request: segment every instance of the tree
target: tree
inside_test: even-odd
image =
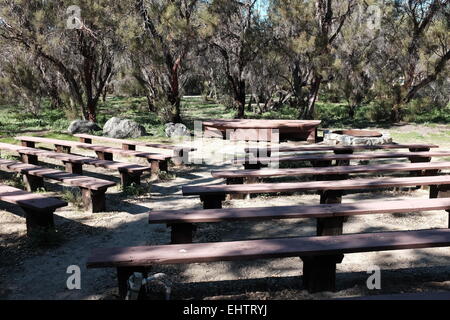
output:
[[[400,111],[403,105],[411,101],[420,91],[436,81],[439,75],[445,71],[450,57],[450,32],[448,14],[450,6],[450,0],[413,0],[409,1],[396,1],[390,4],[391,13],[387,18],[387,27],[384,35],[388,50],[379,52],[382,56],[381,60],[390,61],[391,68],[390,73],[396,75],[397,79],[393,79],[393,105],[391,115],[391,121],[399,121],[401,117]]]
[[[117,54],[121,49],[120,39],[115,32],[115,27],[119,24],[121,5],[115,2],[100,0],[94,5],[88,0],[79,1],[80,11],[72,6],[70,1],[32,1],[4,0],[1,5],[1,15],[4,22],[0,29],[0,37],[6,39],[10,44],[23,48],[32,54],[35,58],[43,61],[64,79],[64,88],[58,88],[63,92],[69,92],[70,102],[77,105],[86,119],[96,122],[97,118],[97,105],[104,90],[114,71],[114,60]],[[68,20],[60,19],[66,16]]]
[[[251,0],[240,1],[236,0],[213,0],[202,13],[202,18],[205,25],[203,32],[203,36],[207,44],[217,53],[221,60],[223,69],[234,101],[234,107],[237,109],[236,118],[245,118],[245,110],[247,87],[247,81],[250,65],[261,53],[271,40],[265,36],[265,29],[264,22],[261,18],[257,10],[257,0]]]
[[[153,51],[145,58],[149,60],[145,63],[145,59],[138,63],[138,68],[141,73],[139,80],[144,85],[156,96],[158,86],[166,95],[166,97],[173,109],[170,113],[171,122],[181,122],[180,74],[183,74],[183,64],[187,57],[197,38],[196,31],[198,27],[197,22],[196,15],[198,0],[170,0],[166,1],[148,0],[135,0],[135,6],[137,11],[144,24],[145,35],[146,39],[137,39],[147,49]]]
[[[301,1],[289,0],[285,1],[273,0],[271,6],[272,19],[284,30],[283,35],[290,42],[292,62],[292,74],[294,81],[294,89],[298,96],[305,83],[306,76],[309,89],[306,98],[306,107],[300,104],[299,118],[313,119],[315,107],[321,84],[332,79],[332,66],[335,58],[336,42],[346,21],[352,12],[355,5],[355,0],[341,2],[330,0]],[[301,66],[306,63],[307,67]]]

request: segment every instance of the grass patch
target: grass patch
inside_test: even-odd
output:
[[[122,187],[122,191],[124,195],[136,197],[144,195],[152,193],[151,192],[151,185],[139,185],[135,183],[130,184],[132,185]]]
[[[84,206],[81,191],[78,189],[72,189],[64,188],[61,194],[61,199],[66,202],[70,203],[79,210],[83,209]]]

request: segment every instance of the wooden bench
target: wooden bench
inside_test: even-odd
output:
[[[142,272],[155,265],[183,264],[264,259],[299,257],[303,260],[303,285],[309,292],[330,291],[335,291],[336,264],[342,262],[344,254],[425,248],[450,247],[450,229],[439,229],[435,230],[387,232],[333,236],[286,238],[226,242],[151,246],[104,249],[94,249],[87,260],[87,268],[117,268],[120,297],[125,297],[127,288],[126,283],[129,276],[135,272]]]
[[[247,147],[244,152],[253,154],[255,157],[260,156],[265,157],[270,155],[275,152],[325,152],[329,151],[338,154],[351,154],[355,151],[389,150],[396,149],[409,149],[410,152],[427,152],[434,148],[439,148],[439,146],[432,144],[389,144],[385,145],[362,145],[358,146],[324,145],[293,146],[278,146],[256,147]]]
[[[263,165],[267,165],[271,163],[296,162],[311,162],[314,167],[322,167],[331,166],[333,160],[338,165],[350,165],[350,161],[355,160],[367,160],[384,159],[407,158],[413,163],[431,162],[432,157],[450,157],[450,151],[436,151],[434,152],[410,152],[400,153],[402,152],[394,153],[390,152],[370,153],[369,152],[354,154],[321,154],[289,156],[269,157],[263,157],[255,158],[251,156],[234,160],[234,164],[240,164],[244,165],[245,169],[261,169]]]
[[[154,153],[131,151],[97,145],[88,144],[72,141],[68,141],[56,139],[51,139],[36,137],[27,137],[24,136],[15,138],[20,141],[21,141],[22,145],[26,147],[35,148],[36,143],[54,144],[56,152],[70,153],[71,148],[78,148],[88,150],[95,151],[99,160],[113,161],[113,154],[116,154],[127,157],[135,157],[147,159],[151,166],[153,174],[157,174],[161,171],[168,171],[168,161],[171,157],[171,156]]]
[[[388,188],[408,187],[415,186],[430,186],[430,198],[445,197],[450,189],[450,176],[441,175],[441,176],[408,177],[396,178],[389,177],[372,179],[365,179],[343,180],[321,181],[290,183],[271,183],[257,184],[235,185],[217,185],[195,186],[183,186],[182,191],[184,196],[200,196],[204,209],[218,209],[222,208],[222,201],[224,201],[227,194],[249,194],[272,193],[292,193],[304,191],[317,191],[321,192],[321,204],[330,203],[341,203],[343,191]]]
[[[196,151],[196,148],[179,146],[170,145],[164,144],[151,143],[142,141],[138,141],[112,138],[108,137],[91,135],[87,134],[74,134],[74,136],[79,138],[82,143],[88,144],[92,144],[93,140],[96,140],[121,144],[123,150],[129,150],[136,151],[137,146],[150,147],[148,148],[160,149],[173,150],[173,158],[171,159],[176,165],[180,165],[189,161],[189,152]]]
[[[27,192],[16,188],[0,184],[0,201],[14,204],[20,207],[25,213],[27,229],[27,234],[30,235],[36,232],[40,232],[43,230],[54,230],[54,225],[53,214],[56,209],[67,206],[67,202],[61,201],[61,200]]]
[[[35,191],[44,186],[44,178],[46,179],[59,181],[67,185],[79,187],[81,191],[84,208],[86,211],[94,213],[106,211],[105,200],[105,194],[108,188],[116,185],[116,183],[100,179],[90,177],[86,177],[65,172],[58,170],[41,167],[35,165],[23,163],[16,161],[0,159],[0,169],[6,171],[10,171],[22,174],[25,185],[30,192]]]
[[[394,172],[409,172],[416,175],[420,174],[427,175],[437,174],[440,170],[450,169],[450,162],[429,162],[427,163],[398,163],[374,165],[343,166],[325,167],[296,168],[288,169],[273,169],[251,170],[232,170],[212,171],[211,173],[214,178],[221,178],[226,179],[227,184],[234,184],[253,183],[265,178],[284,177],[307,176],[322,176],[326,179],[335,177],[341,179],[346,179],[351,174],[360,174],[373,173],[371,174]]]
[[[133,183],[140,184],[141,175],[146,171],[151,171],[151,167],[113,161],[101,160],[88,157],[78,156],[70,154],[59,153],[40,149],[36,149],[12,144],[0,143],[0,150],[5,150],[18,153],[20,155],[22,162],[37,165],[39,165],[38,160],[39,157],[52,159],[61,161],[65,166],[67,172],[80,175],[83,175],[83,165],[90,165],[107,169],[119,171],[121,178],[121,182],[123,186],[128,186]]]
[[[194,224],[236,221],[259,221],[275,219],[290,219],[315,218],[317,222],[317,236],[332,235],[341,235],[343,232],[343,223],[345,217],[360,215],[403,213],[444,210],[450,213],[450,198],[444,198],[440,199],[414,199],[390,201],[366,201],[354,203],[292,206],[282,206],[254,208],[241,208],[198,210],[193,210],[159,211],[149,212],[149,224],[167,224],[171,229],[171,244],[192,243],[195,226]],[[449,217],[449,229],[450,227],[450,215]]]
[[[409,300],[420,301],[437,300],[442,301],[446,301],[450,300],[450,292],[420,292],[416,293],[405,293],[399,294],[377,295],[359,297],[343,298],[333,299],[342,301],[347,300],[373,300],[396,301],[402,301]]]

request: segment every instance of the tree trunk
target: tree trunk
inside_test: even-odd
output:
[[[306,109],[306,111],[304,115],[304,119],[311,120],[313,119],[315,110],[315,103],[316,103],[320,87],[322,81],[322,77],[320,76],[315,76],[311,85],[308,101],[308,105]]]
[[[245,81],[241,80],[238,83],[238,87],[234,98],[237,109],[236,119],[243,119],[245,118],[245,114],[246,94],[246,86]]]
[[[174,64],[171,69],[171,76],[170,74],[171,80],[170,85],[171,85],[169,97],[169,101],[173,107],[172,119],[170,120],[174,123],[182,123],[181,114],[181,102],[179,88],[179,77],[178,72],[181,62],[181,58],[179,58]]]
[[[96,112],[97,102],[90,98],[89,100],[88,98],[87,113],[87,120],[96,123],[97,121],[97,116]]]
[[[150,112],[157,112],[156,108],[153,102],[153,100],[150,94],[147,93],[146,96],[148,107]]]

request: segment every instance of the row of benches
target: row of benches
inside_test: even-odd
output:
[[[344,255],[350,253],[450,246],[450,229],[343,235],[343,224],[346,217],[358,215],[417,212],[424,211],[444,210],[450,213],[450,176],[438,175],[439,171],[450,168],[450,163],[421,163],[411,163],[370,166],[351,166],[273,170],[256,170],[221,172],[214,172],[213,176],[229,179],[229,183],[236,183],[235,179],[252,181],[256,178],[271,176],[314,175],[322,175],[324,179],[332,177],[332,180],[291,183],[277,183],[233,185],[186,186],[182,188],[183,196],[199,196],[205,210],[188,210],[149,212],[149,224],[167,224],[171,229],[171,245],[105,249],[97,249],[92,251],[87,263],[87,268],[117,268],[120,295],[124,296],[126,292],[126,281],[133,272],[146,272],[151,266],[160,264],[199,263],[205,262],[292,257],[300,257],[303,261],[303,284],[308,291],[313,292],[335,290],[336,264],[342,262]],[[228,221],[254,221],[274,219],[296,219],[299,218],[312,218],[317,220],[317,233],[315,237],[304,237],[281,239],[270,239],[213,243],[192,243],[196,225],[200,223],[210,223]],[[244,194],[293,192],[318,190],[321,194],[321,204],[283,207],[222,209],[222,202],[228,194]],[[396,187],[415,187],[418,186],[430,186],[430,199],[392,201],[380,203],[371,201],[348,204],[342,204],[342,196],[346,190],[369,190]],[[422,172],[426,176],[414,177],[389,177],[373,179],[339,180],[353,173],[379,173],[396,172]],[[449,156],[448,152],[429,153],[422,144],[418,153],[414,145],[411,154],[400,154],[404,157],[430,161],[431,156]],[[321,161],[323,156],[313,155],[315,161]],[[362,156],[370,160],[370,153]]]
[[[70,186],[79,187],[81,191],[84,210],[93,213],[102,212],[106,211],[106,207],[105,194],[108,188],[116,185],[116,183],[101,179],[73,174],[54,169],[42,167],[11,160],[0,159],[0,170],[18,173],[22,175],[25,186],[30,193],[38,190],[44,186],[44,179],[57,181]]]
[[[46,231],[54,229],[54,225],[53,214],[56,209],[67,206],[67,202],[54,198],[28,192],[6,185],[0,184],[0,201],[10,203],[19,206],[24,211],[26,220],[27,232],[29,236],[34,233],[38,233],[42,231]]]
[[[87,135],[79,135],[81,139],[91,143],[94,138],[123,144],[121,149],[93,145],[62,140],[33,137],[18,137],[23,146],[0,143],[0,150],[5,150],[15,152],[19,154],[23,162],[8,160],[0,158],[0,170],[21,174],[26,188],[28,192],[0,184],[0,200],[18,205],[25,211],[27,224],[27,232],[29,233],[39,228],[54,229],[53,214],[56,209],[67,205],[67,202],[31,193],[38,190],[44,186],[44,179],[57,181],[70,186],[80,187],[82,200],[85,211],[93,213],[106,211],[105,194],[108,188],[117,185],[113,182],[96,178],[83,176],[82,166],[87,165],[118,170],[121,177],[122,186],[128,186],[133,183],[140,184],[140,177],[146,170],[156,174],[161,170],[167,170],[167,160],[171,159],[176,163],[182,164],[184,158],[189,157],[189,152],[196,149],[159,144],[152,144],[143,142],[123,140]],[[135,164],[117,162],[112,160],[112,154],[147,158],[152,166],[143,166]],[[62,161],[66,168],[67,172],[38,166],[38,157]],[[140,145],[154,148],[172,150],[174,154],[170,156],[154,153],[136,152],[136,145]],[[70,154],[72,146],[97,152],[98,159]],[[55,145],[56,152],[48,151],[34,148],[36,143],[47,143]]]

